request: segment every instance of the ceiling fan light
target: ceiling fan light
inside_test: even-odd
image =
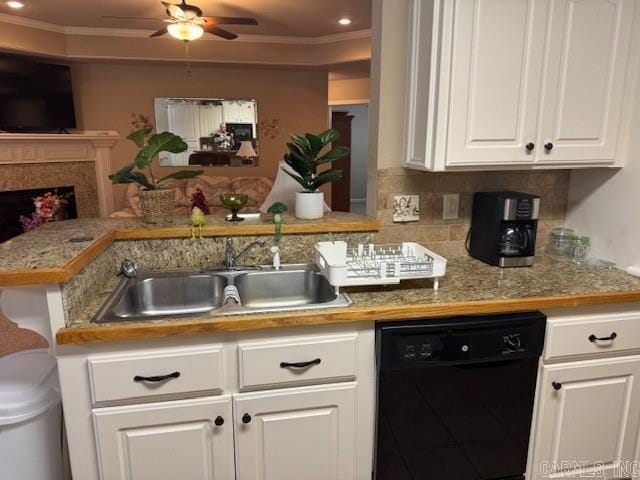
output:
[[[170,35],[177,39],[184,41],[191,41],[201,38],[205,30],[199,25],[187,22],[178,22],[170,24],[166,27]]]
[[[15,0],[10,0],[5,2],[7,6],[13,9],[20,9],[24,7],[25,5],[23,2]]]

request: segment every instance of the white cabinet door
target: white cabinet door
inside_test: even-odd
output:
[[[223,120],[223,115],[222,113],[223,109],[222,105],[207,104],[199,106],[199,137],[205,137],[212,136],[215,132],[219,130],[219,127]]]
[[[234,478],[233,441],[233,425],[230,395],[218,397],[213,397],[131,406],[93,409],[93,413],[97,450],[102,480],[228,480]],[[216,425],[216,420],[224,420],[222,425]]]
[[[200,125],[200,106],[189,103],[184,104],[170,104],[167,109],[168,123],[169,131],[181,137],[188,144],[188,149],[184,152],[179,154],[163,153],[161,158],[169,160],[164,164],[177,165],[188,165],[188,159],[192,152],[199,149]]]
[[[624,99],[624,85],[628,67],[634,8],[634,0],[550,0],[550,9],[541,105],[540,135],[538,139],[537,160],[541,162],[558,163],[613,163],[616,158],[616,149]]]
[[[544,35],[548,0],[454,0],[451,54],[451,79],[447,153],[446,166],[457,166],[527,164],[533,162],[536,145],[526,146],[536,141],[536,126],[540,76],[542,64]]]
[[[223,113],[224,121],[228,123],[247,123],[252,124],[256,123],[256,114],[255,103],[252,101],[236,101],[228,100],[224,102]]]
[[[187,103],[185,104],[172,104],[168,106],[168,121],[169,131],[180,136],[186,140],[196,140],[199,136],[199,106],[193,104]]]
[[[625,478],[630,475],[617,476],[619,462],[634,461],[634,449],[638,434],[640,395],[640,356],[544,366],[540,379],[539,392],[532,460],[528,474],[528,480],[567,478],[589,478],[608,479]]]
[[[355,476],[356,437],[355,421],[356,382],[331,386],[309,387],[290,389],[267,393],[248,393],[234,396],[234,411],[236,434],[236,468],[238,480],[353,480]],[[362,478],[370,478],[371,472],[367,472]]]

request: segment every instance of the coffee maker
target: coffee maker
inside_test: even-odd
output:
[[[534,261],[537,226],[540,203],[540,198],[535,195],[510,191],[478,192],[474,194],[471,226],[469,234],[468,250],[471,256],[488,264],[504,268],[513,267],[532,266]]]

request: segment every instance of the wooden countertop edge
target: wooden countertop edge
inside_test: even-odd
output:
[[[193,335],[210,333],[314,325],[386,320],[416,319],[423,317],[439,317],[456,315],[494,314],[521,311],[622,303],[640,302],[640,291],[585,294],[566,296],[533,297],[518,299],[508,299],[432,304],[419,304],[398,306],[353,307],[342,309],[276,314],[258,314],[170,321],[154,323],[134,323],[109,326],[98,326],[60,329],[56,335],[57,345],[80,344],[102,342]]]
[[[322,223],[311,223],[283,224],[283,234],[311,234],[315,233],[374,232],[379,230],[379,221],[371,219],[358,221],[352,220],[337,221]],[[171,227],[151,229],[119,229],[115,231],[116,240],[159,239],[191,237],[190,226],[179,227]],[[203,236],[208,237],[250,235],[269,235],[274,233],[274,226],[270,224],[246,225],[237,224],[226,226],[207,226],[203,228]]]
[[[154,239],[187,238],[191,236],[190,227],[170,227],[154,229],[115,229],[104,234],[90,244],[81,252],[70,260],[62,268],[40,268],[0,271],[0,287],[45,284],[65,283],[86,266],[116,240],[133,240]],[[283,234],[343,233],[348,232],[375,232],[379,230],[379,221],[372,219],[364,220],[349,220],[318,223],[284,224],[283,229]],[[203,236],[210,237],[249,235],[269,235],[273,233],[274,226],[269,224],[251,225],[217,226],[204,227]]]

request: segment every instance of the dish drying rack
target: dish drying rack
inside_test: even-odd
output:
[[[413,279],[432,278],[434,282],[434,291],[439,289],[439,280],[445,275],[447,260],[417,243],[407,242],[396,244],[359,244],[355,247],[349,248],[346,241],[329,241],[315,244],[316,263],[331,285],[335,287],[337,295],[341,286],[357,286],[370,285],[397,284],[404,279]]]

